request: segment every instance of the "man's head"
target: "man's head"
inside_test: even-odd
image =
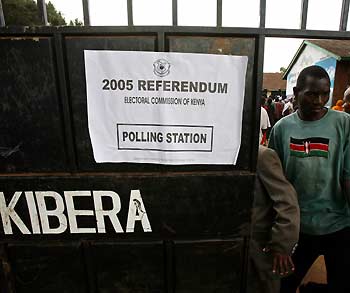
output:
[[[301,119],[306,120],[317,120],[321,118],[327,111],[324,107],[327,102],[329,98],[330,90],[330,79],[326,71],[322,67],[318,66],[310,66],[303,69],[300,73],[298,77],[296,87],[293,88],[294,93],[298,107],[298,113]]]
[[[345,90],[344,95],[344,99],[343,97],[344,102],[349,103],[350,103],[350,87],[349,87]]]

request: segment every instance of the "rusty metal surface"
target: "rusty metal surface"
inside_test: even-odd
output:
[[[80,250],[79,245],[75,244],[71,245],[70,244],[58,246],[52,245],[10,245],[8,249],[9,251],[9,259],[12,264],[14,275],[15,293],[26,293],[30,292],[41,293],[55,292],[60,293],[69,293],[73,292],[80,293],[87,293],[85,277],[84,264]]]
[[[253,95],[255,87],[254,78],[254,71],[255,61],[254,57],[255,53],[255,38],[216,37],[198,36],[171,36],[167,39],[168,43],[169,52],[178,52],[201,53],[218,54],[233,55],[248,56],[248,64],[246,76],[245,94],[242,127],[242,142],[236,168],[248,170],[251,166],[251,163],[253,159],[251,156],[252,148],[255,147],[252,143],[252,137],[255,132],[254,122],[255,114],[255,98]]]
[[[5,134],[3,142],[13,147],[3,152],[10,159],[0,161],[0,186],[8,206],[16,191],[21,193],[19,199],[13,208],[30,233],[24,235],[12,221],[13,235],[0,228],[0,244],[8,246],[8,262],[11,268],[10,276],[13,280],[13,290],[17,292],[77,292],[226,292],[241,292],[246,258],[246,247],[253,193],[254,173],[250,172],[253,160],[250,155],[253,147],[255,112],[254,84],[256,47],[255,38],[223,36],[196,36],[188,37],[149,32],[144,34],[100,35],[58,34],[34,38],[28,35],[14,37],[7,35],[0,39],[0,50],[7,58],[0,58],[0,94],[6,98],[0,108],[1,129]],[[171,166],[147,164],[98,164],[94,162],[87,124],[86,89],[83,53],[84,49],[115,50],[171,51],[245,55],[249,57],[244,113],[243,144],[237,166]],[[72,233],[64,191],[87,191],[88,196],[76,198],[74,202],[76,210],[90,210],[90,216],[77,216],[78,227],[97,229],[96,212],[92,191],[105,190],[114,191],[122,204],[118,215],[123,231],[117,234],[110,220],[105,221],[106,233]],[[41,218],[38,226],[33,225],[25,192],[33,192],[34,205],[39,207],[35,191],[54,191],[62,199],[67,226],[61,234],[43,234]],[[152,229],[152,233],[146,233],[140,223],[136,223],[134,232],[125,233],[128,215],[131,190],[140,190]],[[58,207],[53,199],[48,198],[44,205],[51,211]],[[49,219],[49,227],[56,227],[62,224],[52,215]],[[114,206],[107,198],[102,207],[107,210]],[[14,143],[21,137],[26,142],[18,146]],[[12,284],[0,275],[0,283]],[[11,157],[22,152],[25,156]],[[15,52],[14,58],[9,52]]]
[[[66,39],[66,50],[68,64],[67,67],[69,78],[69,82],[71,101],[73,124],[78,161],[78,170],[89,171],[103,170],[112,171],[122,170],[121,164],[99,164],[95,163],[93,156],[91,143],[87,126],[87,113],[86,90],[85,76],[84,57],[84,50],[109,50],[154,51],[156,47],[156,36],[129,36],[107,37],[100,37],[71,37]],[[140,171],[140,165],[136,168]]]
[[[64,149],[64,140],[61,130],[61,119],[55,78],[51,38],[20,38],[0,38],[0,95],[1,99],[0,110],[0,172],[11,173],[15,172],[62,171],[66,168],[66,157]]]
[[[14,209],[30,232],[30,234],[25,235],[19,231],[16,225],[12,223],[13,234],[5,234],[1,228],[0,233],[0,239],[16,240],[75,239],[106,239],[147,240],[182,239],[206,239],[222,237],[242,239],[246,234],[247,223],[249,222],[250,210],[252,199],[251,188],[254,179],[254,175],[238,176],[197,175],[185,176],[173,176],[169,177],[165,175],[154,177],[140,177],[136,176],[124,177],[89,177],[73,178],[67,177],[45,178],[28,177],[18,178],[1,178],[0,181],[7,205],[13,197],[16,191],[21,193]],[[75,190],[88,191],[101,190],[114,191],[120,197],[121,207],[118,218],[124,231],[123,233],[116,233],[110,222],[106,220],[106,233],[76,234],[70,232],[70,225],[60,234],[32,234],[34,230],[31,224],[28,202],[23,191],[56,191],[64,202],[64,191],[73,191]],[[129,202],[131,190],[140,190],[144,204],[152,229],[152,233],[145,233],[140,225],[136,225],[134,233],[125,233],[125,229],[129,210]],[[75,199],[76,209],[95,211],[94,201],[92,195],[85,197],[79,197]],[[92,216],[78,217],[78,226],[96,228],[96,217]],[[54,210],[57,205],[52,199],[47,199],[46,204],[48,209]],[[49,217],[50,226],[58,227],[57,217]],[[112,208],[112,202],[106,198],[103,209],[108,210]],[[63,213],[67,215],[66,208]]]

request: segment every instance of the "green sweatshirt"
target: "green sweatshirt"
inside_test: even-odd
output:
[[[345,180],[350,180],[350,115],[339,111],[328,110],[324,117],[316,121],[303,121],[294,113],[280,120],[271,131],[269,147],[275,149],[281,160],[286,177],[292,184],[297,192],[301,215],[301,232],[306,234],[319,235],[329,234],[350,226],[350,215],[349,200],[345,195],[343,187]]]

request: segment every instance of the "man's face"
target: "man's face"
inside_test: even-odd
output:
[[[349,103],[350,101],[350,93],[346,95],[345,95],[343,100],[345,101],[343,102]]]
[[[293,89],[302,117],[308,120],[315,120],[320,119],[323,115],[324,111],[324,107],[327,102],[329,98],[330,90],[330,86],[329,81],[325,78],[320,79],[311,76],[307,76],[305,82],[304,87],[300,89],[296,87]]]

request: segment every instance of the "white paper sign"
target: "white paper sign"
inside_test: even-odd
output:
[[[88,114],[88,123],[95,161],[99,163],[106,162],[124,162],[170,164],[174,165],[185,164],[235,164],[239,151],[241,139],[242,110],[243,106],[246,70],[248,58],[244,56],[235,56],[181,53],[109,51],[96,51],[84,50],[85,60]]]

